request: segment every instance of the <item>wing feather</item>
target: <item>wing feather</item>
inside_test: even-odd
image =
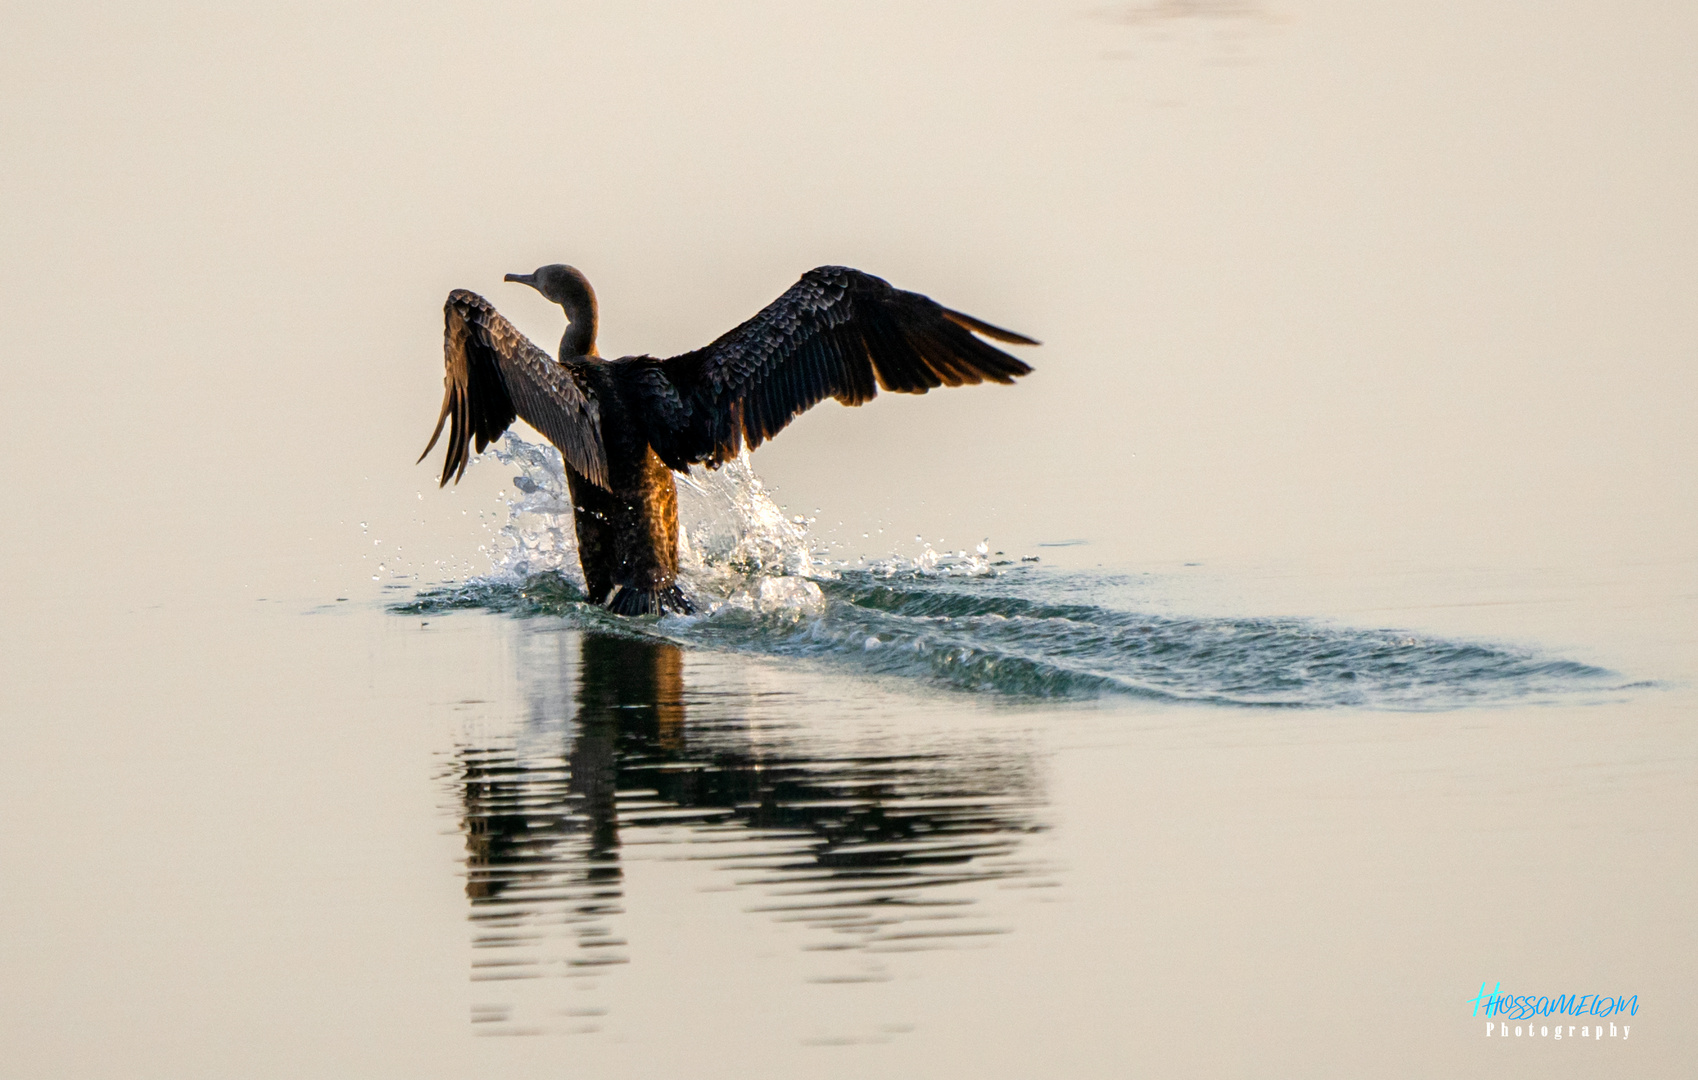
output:
[[[824,266],[810,271],[762,312],[703,348],[658,362],[683,407],[670,423],[651,424],[650,438],[660,456],[675,468],[694,462],[722,463],[776,435],[797,415],[829,396],[847,405],[859,405],[876,396],[879,388],[902,393],[924,393],[935,387],[995,382],[1007,384],[1032,368],[975,335],[1007,343],[1035,345],[1035,340],[946,308],[920,294],[898,290],[879,278],[845,267]]]
[[[573,468],[596,484],[607,487],[606,450],[602,439],[600,409],[583,364],[561,363],[532,343],[480,296],[465,290],[454,290],[445,304],[445,396],[437,424],[420,460],[430,453],[447,425],[449,434],[440,487],[463,476],[474,448],[479,454],[517,418],[522,418],[551,441]]]

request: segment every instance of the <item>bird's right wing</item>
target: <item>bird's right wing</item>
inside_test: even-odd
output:
[[[693,462],[720,464],[774,436],[796,416],[828,396],[853,407],[874,398],[879,387],[902,393],[924,393],[934,387],[994,382],[1008,384],[1032,368],[974,335],[1012,344],[1036,345],[1036,340],[946,308],[923,295],[897,289],[882,279],[847,267],[825,266],[806,272],[795,285],[751,319],[701,349],[660,361],[650,376],[651,445],[674,468]]]
[[[454,290],[445,304],[445,397],[436,427],[420,461],[436,444],[446,423],[449,427],[449,443],[439,486],[446,486],[451,476],[457,483],[467,467],[472,442],[479,453],[506,430],[517,415],[553,442],[571,467],[601,487],[608,485],[606,455],[601,432],[600,411],[581,365],[562,364],[531,342],[479,295],[465,290]]]

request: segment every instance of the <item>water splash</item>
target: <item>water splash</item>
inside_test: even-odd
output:
[[[680,586],[699,608],[708,611],[727,605],[742,610],[803,612],[817,610],[823,598],[811,579],[831,575],[814,551],[802,519],[787,518],[753,473],[746,453],[715,471],[693,466],[689,474],[678,476],[680,532]],[[584,584],[578,560],[571,505],[561,458],[552,446],[529,442],[510,430],[492,450],[498,461],[519,470],[513,478],[515,497],[508,502],[509,520],[493,542],[493,574],[469,585],[491,584],[523,586],[542,577],[536,587],[557,595],[563,582],[582,595]]]
[[[512,479],[515,495],[507,504],[509,520],[494,540],[492,580],[517,581],[540,575],[560,575],[575,582],[581,591],[583,581],[578,559],[571,505],[561,458],[557,450],[545,443],[532,443],[509,431],[491,450],[498,461],[519,471]]]
[[[681,584],[698,607],[699,615],[626,620],[585,603],[558,453],[509,434],[495,454],[518,469],[508,525],[496,540],[496,568],[489,577],[423,593],[396,611],[425,614],[469,607],[527,615],[556,615],[586,629],[660,638],[680,644],[798,658],[867,674],[1022,697],[1085,699],[1109,696],[1268,707],[1346,707],[1415,710],[1617,693],[1629,687],[1613,672],[1526,649],[1388,630],[1338,627],[1303,619],[1188,617],[1111,607],[1095,601],[1112,591],[1100,576],[1051,572],[1029,564],[990,561],[988,546],[846,565],[812,545],[803,520],[785,517],[743,459],[680,479]]]

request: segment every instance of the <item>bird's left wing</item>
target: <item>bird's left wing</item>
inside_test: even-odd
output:
[[[436,428],[420,460],[436,445],[446,423],[449,427],[449,443],[439,486],[459,480],[468,465],[470,444],[480,453],[506,430],[517,415],[553,442],[573,469],[601,487],[608,486],[606,453],[602,438],[600,410],[586,379],[585,365],[559,362],[535,345],[479,295],[465,290],[454,290],[445,304],[445,396]]]

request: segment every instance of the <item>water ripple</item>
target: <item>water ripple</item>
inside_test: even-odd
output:
[[[1422,710],[1616,693],[1628,688],[1623,678],[1607,670],[1523,648],[1384,629],[1349,628],[1298,618],[1203,617],[1153,613],[1079,600],[1116,595],[1114,580],[1082,573],[1056,573],[1027,562],[992,561],[988,550],[937,552],[865,566],[838,566],[810,547],[804,520],[784,517],[742,460],[680,479],[682,583],[702,615],[625,620],[584,604],[558,454],[509,434],[496,453],[521,470],[493,574],[428,590],[393,611],[435,615],[466,608],[562,618],[579,629],[664,640],[683,645],[807,659],[869,676],[905,678],[944,687],[1025,698],[1078,699],[1129,697],[1256,707],[1341,707]]]
[[[560,574],[540,575],[519,583],[489,580],[425,592],[397,610],[429,614],[464,608],[562,617],[580,628],[659,638],[686,645],[814,660],[868,675],[902,677],[963,690],[990,691],[1015,697],[1077,699],[1124,696],[1260,707],[1348,707],[1415,710],[1619,692],[1625,680],[1605,669],[1520,648],[1383,629],[1350,628],[1295,618],[1187,617],[1056,601],[1091,584],[1079,574],[1047,574],[1034,568],[1013,570],[998,577],[932,577],[916,571],[890,577],[879,571],[843,570],[833,579],[786,579],[818,592],[817,602],[767,606],[724,603],[701,616],[626,621],[583,603],[582,593]]]

